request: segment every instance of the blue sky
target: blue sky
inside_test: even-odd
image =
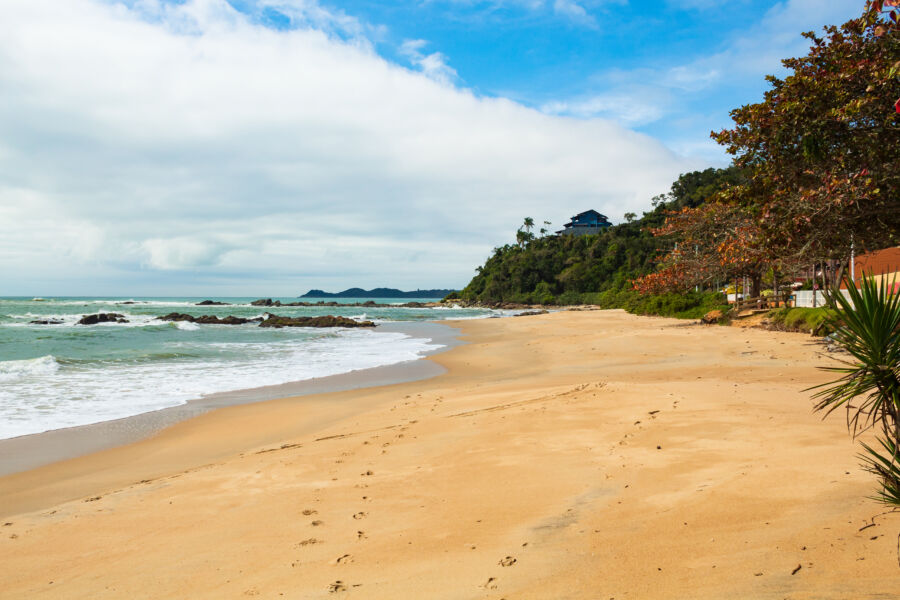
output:
[[[325,0],[5,0],[0,25],[0,295],[294,295],[310,289],[386,286],[408,288],[462,287],[495,246],[510,242],[524,216],[561,225],[572,215],[593,207],[618,222],[626,212],[640,213],[682,173],[728,162],[708,131],[728,126],[730,109],[761,99],[767,73],[779,73],[781,57],[802,55],[808,46],[799,32],[850,19],[861,10],[863,0],[662,0],[652,4],[621,0],[427,0],[419,2],[331,2]]]
[[[357,20],[378,53],[395,63],[417,68],[416,60],[432,55],[453,83],[481,95],[508,98],[543,111],[583,118],[598,117],[613,118],[630,128],[658,138],[680,153],[697,154],[717,165],[729,161],[724,152],[708,139],[708,132],[730,126],[729,110],[760,99],[767,86],[762,76],[782,72],[779,59],[804,53],[807,44],[798,34],[805,30],[820,30],[823,25],[841,23],[861,13],[861,0],[798,1],[768,0],[666,0],[650,3],[622,0],[425,0],[410,2],[389,0],[321,3],[323,7]],[[277,4],[263,7],[251,0],[230,0],[233,6],[276,28],[292,28],[290,11],[279,12]],[[418,47],[413,55],[408,51],[411,41]]]

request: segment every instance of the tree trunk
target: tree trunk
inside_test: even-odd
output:
[[[761,293],[762,277],[761,273],[757,272],[750,276],[751,288],[750,297],[754,298],[758,298]]]

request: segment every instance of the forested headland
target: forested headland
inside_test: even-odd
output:
[[[639,293],[633,290],[633,280],[654,270],[662,253],[667,252],[669,242],[655,237],[651,231],[663,226],[669,212],[697,208],[728,185],[741,183],[742,178],[737,168],[711,169],[684,174],[673,184],[669,193],[655,198],[647,203],[653,206],[639,218],[629,215],[629,220],[596,235],[571,236],[534,234],[533,219],[527,219],[517,233],[517,243],[497,247],[465,289],[448,297],[481,304],[519,303],[526,304],[593,304],[608,307],[625,307],[641,301]],[[678,308],[696,304],[695,298],[688,298],[689,302],[678,302]]]

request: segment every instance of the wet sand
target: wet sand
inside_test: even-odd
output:
[[[445,371],[439,364],[430,361],[416,360],[283,384],[211,394],[184,404],[118,419],[0,440],[0,477],[49,464],[124,445],[146,438],[172,425],[218,408],[281,398],[350,390],[426,379],[440,374]],[[459,345],[457,330],[448,325],[434,322],[403,322],[379,325],[379,331],[398,332],[414,337],[431,339],[436,349],[425,354],[430,355]]]
[[[822,422],[803,389],[826,380],[821,346],[805,335],[702,326],[671,320],[633,317],[617,310],[456,322],[468,344],[430,358],[448,371],[428,380],[221,408],[179,423],[136,443],[0,478],[0,577],[4,598],[60,597],[121,598],[507,598],[703,598],[893,598],[900,587],[897,548],[900,514],[889,514],[868,498],[875,482],[856,465],[856,451],[839,416]]]

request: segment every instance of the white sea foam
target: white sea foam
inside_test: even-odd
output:
[[[5,324],[7,326],[36,326],[29,322],[33,320],[48,321],[61,321],[57,326],[81,327],[137,327],[158,326],[164,323],[154,315],[131,314],[124,312],[118,312],[128,321],[123,323],[113,322],[98,323],[94,325],[78,325],[79,320],[85,316],[84,314],[52,314],[27,312],[23,314],[14,314],[8,316],[18,321]]]
[[[201,328],[198,324],[186,321],[175,321],[175,327],[182,330],[193,331],[199,330]]]
[[[59,370],[60,365],[52,355],[46,355],[38,358],[23,360],[4,361],[0,362],[0,382],[13,382],[25,379],[53,375]]]
[[[401,333],[341,329],[314,339],[294,339],[272,342],[227,344],[228,359],[172,360],[138,364],[109,364],[105,365],[59,364],[52,355],[30,360],[0,362],[0,439],[119,418],[176,405],[211,393],[280,384],[413,360],[438,347],[427,339],[409,337]],[[181,350],[184,344],[174,342],[170,348]],[[235,354],[241,356],[242,360],[234,361]]]

